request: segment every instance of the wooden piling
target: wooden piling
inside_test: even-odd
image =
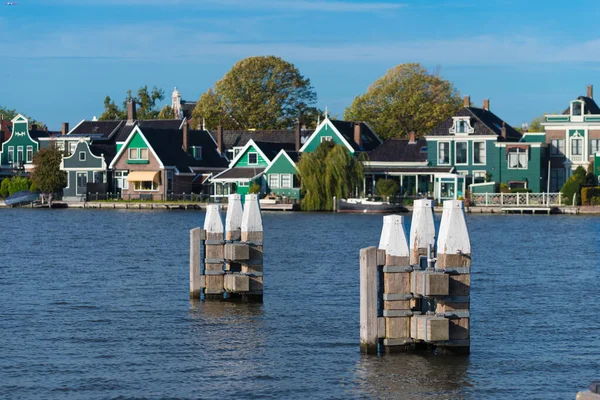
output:
[[[224,288],[224,228],[219,205],[208,205],[204,226],[206,232],[205,253],[205,298],[210,299],[216,299],[223,298]]]
[[[226,240],[237,241],[241,240],[241,229],[243,210],[242,211],[241,195],[237,194],[230,194],[228,200],[228,204],[226,216],[226,225],[225,223],[226,231]]]
[[[427,256],[429,246],[433,247],[435,244],[435,228],[433,214],[433,201],[425,199],[414,200],[413,212],[411,224],[409,241],[410,253],[410,264],[414,266],[419,265],[421,256]]]
[[[190,298],[195,299],[200,299],[202,290],[202,281],[200,267],[201,248],[200,250],[201,243],[202,231],[200,228],[195,228],[190,231]]]
[[[361,248],[360,255],[360,346],[361,352],[369,354],[376,354],[378,350],[378,336],[379,338],[378,325],[377,290],[378,290],[377,277],[377,247]]]
[[[445,271],[449,276],[449,292],[448,296],[437,298],[436,314],[445,316],[450,319],[449,328],[449,340],[446,345],[440,347],[444,350],[453,353],[468,353],[470,348],[470,285],[471,249],[469,236],[466,224],[463,201],[455,200],[444,201],[444,208],[439,232],[436,269]]]
[[[263,229],[261,213],[257,195],[253,194],[249,194],[245,196],[245,206],[242,214],[241,233],[241,241],[249,245],[249,259],[246,261],[242,261],[241,272],[250,277],[249,292],[242,297],[249,301],[262,301],[263,293]]]

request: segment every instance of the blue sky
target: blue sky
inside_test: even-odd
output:
[[[342,117],[344,108],[374,80],[399,63],[420,62],[433,72],[439,65],[443,77],[452,81],[463,95],[470,95],[474,104],[480,106],[484,98],[490,98],[492,110],[512,125],[519,125],[540,114],[564,109],[573,98],[585,94],[586,85],[595,83],[600,97],[600,31],[597,24],[600,2],[586,1],[571,6],[563,1],[455,1],[275,0],[19,0],[17,6],[0,5],[0,71],[3,83],[0,92],[0,104],[23,112],[47,123],[51,129],[58,129],[64,120],[73,124],[102,113],[104,96],[109,95],[121,103],[127,89],[135,90],[145,84],[164,88],[168,103],[173,86],[178,86],[184,99],[195,100],[228,71],[235,62],[247,56],[273,54],[292,62],[311,80],[318,94],[318,105]]]

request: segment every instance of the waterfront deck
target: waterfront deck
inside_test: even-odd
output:
[[[209,203],[189,202],[117,202],[109,202],[102,201],[98,202],[54,202],[53,207],[60,208],[96,209],[146,209],[157,210],[163,209],[170,210],[206,210]],[[261,210],[268,211],[293,211],[298,209],[296,204],[260,204]],[[223,210],[227,209],[227,204],[220,204]]]

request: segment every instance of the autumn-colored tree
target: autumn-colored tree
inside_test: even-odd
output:
[[[391,69],[384,75],[370,85],[365,94],[357,96],[352,103],[345,111],[344,118],[347,120],[366,121],[381,138],[397,138],[406,137],[410,132],[414,132],[420,137],[425,135],[433,128],[456,112],[462,104],[459,94],[452,83],[428,72],[422,65],[416,63],[400,64]]]
[[[175,117],[173,109],[170,105],[165,105],[160,111],[158,115],[157,114],[157,119],[166,120],[170,119],[174,119]]]
[[[317,97],[309,79],[304,77],[294,65],[278,57],[272,56],[257,56],[244,59],[236,63],[228,73],[215,84],[214,90],[210,90],[203,94],[197,104],[193,114],[195,118],[205,119],[208,126],[212,128],[219,124],[226,128],[249,129],[279,129],[292,127],[299,116],[306,114],[314,105]]]
[[[40,191],[44,194],[49,195],[49,200],[50,206],[52,201],[52,195],[62,190],[67,184],[67,179],[66,172],[60,170],[60,166],[63,154],[57,147],[54,142],[48,148],[40,150],[35,154],[33,159],[34,169],[31,176],[31,180]]]
[[[150,91],[147,85],[139,88],[135,97],[130,89],[127,91],[125,99],[121,108],[112,100],[110,96],[106,96],[104,102],[104,111],[99,119],[102,120],[114,120],[125,119],[127,116],[127,103],[132,100],[136,102],[136,119],[143,120],[157,119],[160,112],[157,108],[157,103],[164,99],[164,90],[154,87]]]

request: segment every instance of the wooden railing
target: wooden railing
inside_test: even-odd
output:
[[[473,206],[493,206],[505,207],[534,206],[558,206],[562,204],[562,193],[482,193],[471,194],[470,203]]]

